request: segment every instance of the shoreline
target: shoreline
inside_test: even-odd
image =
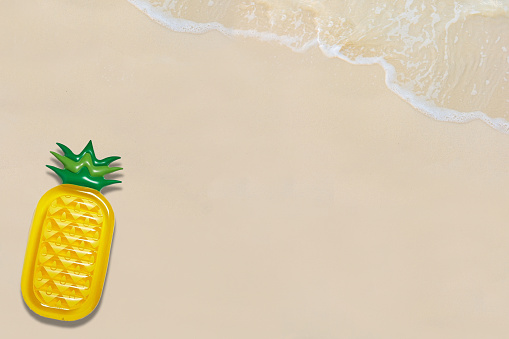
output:
[[[509,122],[501,117],[491,117],[479,110],[471,111],[463,111],[444,106],[439,106],[430,98],[426,99],[424,96],[420,96],[398,83],[397,78],[402,74],[398,75],[393,64],[382,56],[367,57],[357,56],[355,60],[343,53],[341,45],[328,46],[325,41],[321,41],[318,37],[308,41],[298,48],[294,46],[297,40],[290,35],[280,36],[273,32],[258,31],[254,29],[238,29],[225,26],[219,22],[196,22],[186,19],[173,17],[169,11],[154,7],[146,1],[140,0],[127,0],[131,4],[155,22],[174,32],[200,34],[215,31],[232,38],[252,38],[265,42],[275,43],[290,48],[293,52],[304,53],[313,48],[319,49],[326,57],[339,59],[354,65],[378,65],[384,69],[385,75],[385,81],[388,88],[403,100],[409,103],[418,111],[438,121],[463,123],[475,120],[481,120],[491,127],[502,133],[509,134]],[[455,17],[445,25],[446,27],[458,22],[459,15],[457,12]],[[463,97],[455,98],[461,102],[467,99],[464,92]],[[499,113],[503,116],[503,107],[499,102]],[[495,47],[491,47],[490,53],[496,53]],[[503,93],[499,93],[496,97],[503,98]],[[500,84],[500,92],[505,87]],[[475,14],[481,13],[470,9]],[[492,33],[496,35],[496,29],[494,29]],[[475,53],[472,48],[469,53]],[[208,6],[214,5],[213,1]],[[496,41],[500,41],[500,35]],[[467,84],[462,85],[466,89]],[[486,85],[491,82],[487,80]],[[474,90],[477,95],[474,83]],[[446,32],[446,42],[448,33]],[[503,51],[507,50],[502,47]],[[502,65],[494,65],[503,67]]]

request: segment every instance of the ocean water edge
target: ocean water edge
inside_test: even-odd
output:
[[[264,41],[274,41],[302,53],[310,48],[318,48],[328,57],[341,59],[354,64],[378,64],[384,68],[386,84],[390,89],[423,113],[439,121],[464,122],[479,119],[501,132],[509,134],[509,0],[443,0],[439,1],[411,0],[382,1],[378,0],[257,0],[251,1],[229,0],[127,0],[157,22],[174,31],[201,34],[215,29],[228,36],[252,37]]]

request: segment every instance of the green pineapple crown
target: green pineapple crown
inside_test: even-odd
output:
[[[111,163],[121,158],[117,156],[108,157],[100,160],[96,158],[91,139],[80,154],[75,154],[66,146],[60,143],[56,144],[63,150],[64,155],[55,152],[51,152],[63,165],[64,169],[49,165],[46,166],[54,171],[62,180],[62,184],[72,184],[86,187],[101,191],[104,187],[121,182],[117,180],[109,180],[104,178],[105,175],[121,170],[121,167],[108,167]]]

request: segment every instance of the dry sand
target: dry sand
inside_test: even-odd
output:
[[[509,193],[509,137],[480,122],[457,124],[436,122],[413,109],[385,87],[383,70],[376,66],[356,66],[323,57],[318,51],[298,55],[282,47],[249,40],[231,40],[218,34],[192,35],[174,33],[155,23],[125,1],[42,1],[3,3],[0,42],[0,215],[0,338],[296,338],[505,338],[509,330]],[[121,186],[104,190],[116,213],[116,230],[106,284],[100,305],[90,317],[75,323],[62,323],[37,317],[24,306],[19,287],[25,248],[33,211],[40,196],[58,182],[43,165],[52,163],[49,152],[61,141],[77,152],[92,138],[99,157],[120,154],[124,173]]]

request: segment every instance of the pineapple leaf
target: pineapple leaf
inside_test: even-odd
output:
[[[47,167],[54,171],[62,180],[63,184],[71,184],[88,187],[99,191],[103,188],[109,185],[122,182],[117,180],[109,180],[104,178],[105,175],[121,170],[121,167],[109,167],[110,164],[121,157],[113,156],[102,159],[97,159],[91,140],[89,142],[79,154],[75,154],[66,146],[60,143],[56,144],[63,150],[64,155],[54,152],[50,152],[63,164],[64,169],[53,166],[47,165]]]
[[[79,154],[75,154],[66,146],[60,143],[56,144],[61,148],[64,153],[65,157],[77,162],[84,157],[86,153],[89,153],[92,159],[92,163],[96,166],[107,166],[114,162],[122,157],[117,156],[113,156],[102,159],[97,159],[93,146],[91,139],[83,150]]]
[[[102,176],[115,172],[123,169],[120,167],[98,166],[94,166],[91,155],[87,153],[78,161],[74,161],[70,159],[55,152],[49,152],[52,154],[64,165],[64,168],[74,173],[78,173],[81,168],[86,167],[88,168],[90,175],[95,177]]]
[[[78,173],[74,173],[67,170],[58,168],[54,166],[48,165],[46,166],[54,171],[62,180],[62,184],[72,184],[91,188],[99,191],[103,188],[112,184],[121,183],[121,181],[104,179],[103,177],[92,177],[89,172],[87,167],[83,167]]]

